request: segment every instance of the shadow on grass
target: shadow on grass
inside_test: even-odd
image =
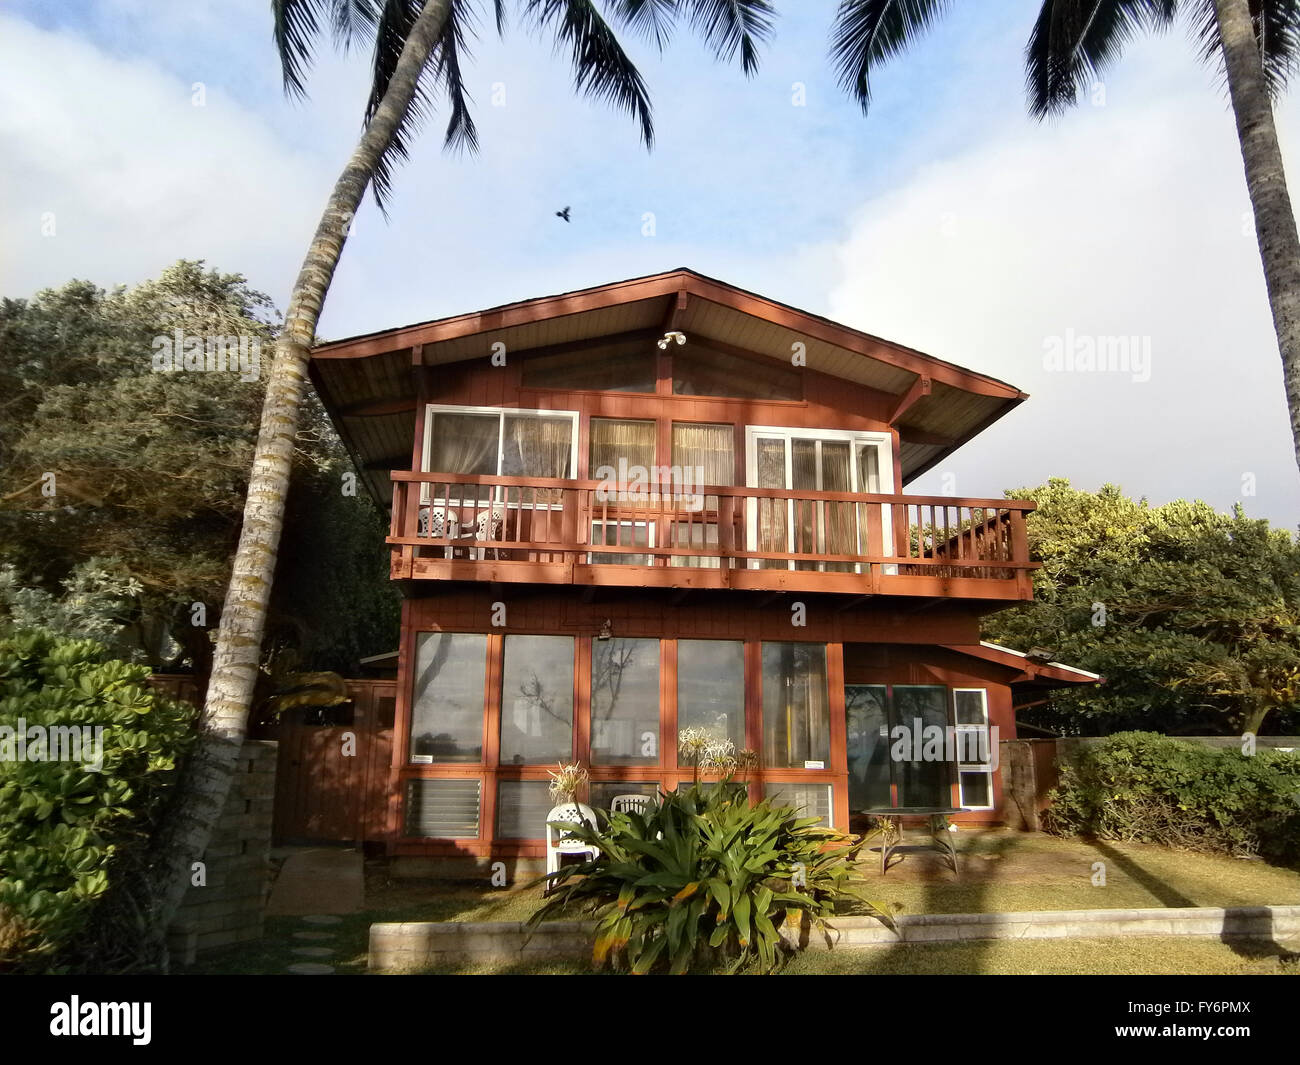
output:
[[[1098,839],[1088,839],[1088,844],[1155,897],[1166,907],[1196,907],[1196,902],[1173,887],[1156,875],[1103,841]]]
[[[970,890],[969,912],[983,912],[994,881],[981,877],[963,876],[948,869],[945,864],[941,876],[923,881],[922,899],[919,914],[946,912],[942,902],[945,889],[957,882]],[[900,940],[886,946],[869,948],[862,952],[862,965],[854,971],[863,974],[884,974],[906,971],[919,943]],[[986,958],[995,940],[970,940],[962,943],[960,974],[981,974],[987,970]],[[1005,836],[995,840],[991,851],[985,850],[984,855],[1001,858],[1016,845],[1013,837]],[[920,847],[909,849],[905,844],[901,849],[903,860],[925,853],[925,860],[939,864],[939,856]],[[961,845],[957,844],[958,871],[971,861],[972,855],[963,855]],[[874,879],[873,886],[885,887],[888,875],[887,871]]]

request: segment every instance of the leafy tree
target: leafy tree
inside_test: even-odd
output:
[[[1273,321],[1281,355],[1297,465],[1300,461],[1300,240],[1286,182],[1272,107],[1300,63],[1300,0],[1044,0],[1026,49],[1027,88],[1031,113],[1041,119],[1069,108],[1102,70],[1119,58],[1127,41],[1139,32],[1167,30],[1181,12],[1189,15],[1199,40],[1202,59],[1222,67],[1235,120]],[[832,54],[843,86],[867,111],[870,101],[870,75],[878,66],[902,52],[951,7],[950,0],[841,0],[833,29]]]
[[[237,336],[270,348],[279,319],[268,297],[249,288],[241,275],[206,270],[202,263],[181,261],[140,285],[106,291],[80,281],[0,305],[0,455],[0,564],[9,563],[5,597],[16,617],[61,633],[89,636],[111,644],[117,656],[165,669],[190,668],[205,675],[212,655],[211,633],[236,546],[265,380],[237,372],[154,372],[158,338]],[[398,600],[387,579],[383,521],[368,498],[342,495],[341,476],[352,467],[319,402],[310,396],[295,441],[289,518],[301,548],[288,559],[271,611],[268,654],[294,649],[305,668],[352,671],[359,656],[389,649],[396,641]],[[53,496],[44,495],[45,474],[53,474]],[[117,582],[111,605],[104,600],[111,582]],[[194,615],[195,603],[204,605],[206,617]]]
[[[1226,734],[1267,729],[1287,732],[1300,724],[1300,545],[1291,535],[1237,512],[1229,518],[1203,503],[1174,502],[1156,507],[1124,497],[1115,485],[1091,493],[1072,488],[1066,480],[1054,479],[1042,486],[1008,493],[1039,503],[1027,522],[1031,558],[1043,564],[1034,576],[1036,602],[985,618],[985,638],[1022,648],[1043,647],[1061,660],[1104,675],[1105,685],[1052,693],[1049,705],[1021,712],[1022,719],[1069,733],[1105,734],[1134,728],[1177,734]]]

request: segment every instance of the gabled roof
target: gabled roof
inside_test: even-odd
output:
[[[1015,386],[686,269],[680,269],[320,344],[313,350],[310,371],[316,389],[377,499],[389,498],[388,468],[407,468],[414,431],[413,354],[423,366],[433,366],[485,358],[495,342],[504,343],[511,357],[573,345],[596,346],[601,338],[664,330],[665,323],[715,347],[788,362],[794,342],[804,344],[807,368],[894,396],[904,483],[928,470],[1028,397]]]

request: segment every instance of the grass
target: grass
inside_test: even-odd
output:
[[[931,854],[911,853],[883,877],[870,858],[864,863],[874,897],[902,913],[942,913],[1300,904],[1300,871],[1218,856],[1194,854],[1150,845],[1064,839],[997,829],[956,834],[963,876],[958,881]],[[1263,973],[1295,971],[1271,944],[1228,944],[1212,939],[1192,937],[1145,937],[1140,939],[1004,941],[952,944],[921,944],[808,954],[792,961],[789,973]],[[344,916],[340,924],[317,928],[292,917],[268,918],[264,940],[213,952],[185,972],[242,974],[283,973],[293,962],[317,960],[294,955],[293,948],[325,945],[335,951],[330,961],[339,973],[365,973],[369,928],[372,923],[410,921],[524,921],[541,904],[538,889],[489,889],[482,884],[389,878],[383,863],[367,864],[365,912]],[[465,974],[510,972],[567,973],[587,971],[580,964],[557,962],[521,968],[486,965],[446,970]],[[293,932],[322,931],[334,937],[326,942],[294,939]],[[1104,863],[1105,886],[1093,885],[1097,862]]]
[[[1001,829],[955,834],[962,874],[958,880],[930,854],[912,854],[882,877],[877,864],[867,864],[875,896],[907,913],[960,913],[1175,907],[1216,907],[1300,904],[1300,871],[1264,863],[1188,852],[1145,844],[1066,839]],[[1097,863],[1104,865],[1104,884],[1095,884]]]

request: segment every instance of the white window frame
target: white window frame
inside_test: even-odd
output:
[[[764,783],[763,794],[765,799],[773,798],[773,789],[802,788],[825,788],[826,792],[828,814],[825,820],[825,827],[835,829],[835,792],[833,784],[814,780],[799,780],[797,781],[772,781]],[[797,807],[799,817],[811,817],[811,812],[807,806]],[[793,800],[783,799],[781,804],[794,805]]]
[[[971,810],[995,810],[991,762],[992,755],[990,734],[988,688],[961,687],[952,689],[952,716],[955,746],[958,759],[956,767],[958,791],[958,805]],[[988,805],[971,805],[966,802],[962,782],[962,773],[981,773],[987,777]],[[980,695],[983,715],[983,724],[963,724],[958,722],[957,711],[957,698],[959,693]],[[962,741],[962,734],[977,734],[985,733],[990,759],[986,762],[964,762],[960,760],[961,753],[969,748]]]
[[[597,527],[601,528],[629,526],[634,529],[641,527],[647,528],[647,550],[656,548],[656,521],[639,519],[613,517],[606,519],[594,516],[590,519],[589,538],[588,543],[594,549],[587,554],[587,565],[635,565],[631,562],[592,562],[592,555],[601,553],[604,548],[623,545],[610,545],[603,542],[597,543],[592,535]],[[654,555],[648,555],[648,560],[644,565],[653,565]],[[614,553],[622,558],[631,558],[630,554]]]
[[[448,414],[496,415],[498,419],[498,440],[496,470],[499,477],[504,455],[504,419],[506,415],[530,415],[552,417],[567,417],[571,422],[570,472],[575,480],[577,475],[580,411],[509,407],[486,407],[463,405],[449,405],[426,403],[421,465],[422,473],[429,473],[431,451],[433,418],[439,413]],[[561,509],[561,504],[536,504],[506,503],[497,498],[500,494],[499,488],[493,495],[493,502],[514,509]],[[430,485],[427,481],[421,483],[421,505],[430,505]],[[449,500],[449,505],[458,505]]]
[[[857,444],[875,446],[877,450],[877,471],[880,482],[880,494],[894,494],[893,436],[887,432],[751,425],[745,425],[745,478],[747,487],[757,487],[757,444],[760,437],[779,437],[785,440],[785,480],[788,485],[792,479],[792,442],[793,437],[810,438],[820,441],[848,441],[851,446],[850,476],[852,493],[864,492],[858,483]],[[757,499],[751,498],[746,501],[746,541],[748,550],[757,550]],[[882,555],[892,555],[892,506],[887,504],[882,507],[880,551]],[[793,500],[787,503],[787,530],[793,535]],[[759,559],[749,559],[749,568],[761,568]],[[795,563],[792,558],[786,567],[793,570]],[[855,564],[854,572],[862,572],[861,564]],[[886,572],[897,569],[890,565],[885,567]]]

